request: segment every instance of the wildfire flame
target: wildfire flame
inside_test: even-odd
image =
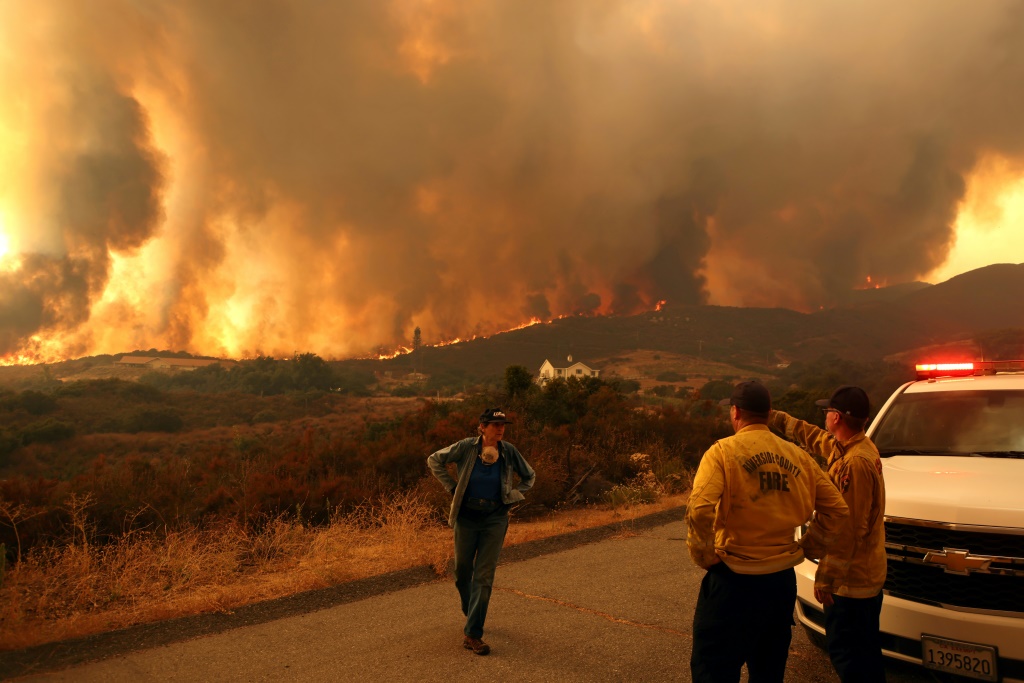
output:
[[[892,35],[927,34],[935,40],[886,41],[882,63],[906,64],[938,98],[933,106],[965,112],[949,120],[948,145],[920,135],[920,104],[911,89],[878,92],[872,59],[841,62],[855,102],[898,96],[884,120],[851,128],[845,98],[817,98],[815,141],[798,155],[782,154],[772,140],[799,139],[807,123],[790,106],[814,95],[815,70],[833,64],[833,40],[858,42],[864,22],[838,22],[830,10],[785,22],[791,0],[761,12],[736,12],[729,3],[462,3],[451,0],[382,0],[370,3],[231,3],[40,2],[0,2],[0,362],[13,365],[152,347],[239,358],[260,349],[280,358],[300,348],[331,358],[403,356],[416,325],[444,346],[573,315],[626,315],[700,304],[805,308],[864,280],[845,264],[872,263],[866,288],[911,281],[939,266],[953,243],[952,221],[964,205],[980,222],[979,260],[1019,254],[1022,242],[993,237],[987,226],[998,222],[1017,232],[1011,205],[996,201],[1021,182],[1020,152],[1002,132],[1014,129],[1021,94],[1015,69],[992,70],[981,83],[962,78],[961,60],[933,60],[933,48],[953,39],[969,64],[985,64],[993,53],[992,33],[1005,24],[1003,3],[964,3],[927,19],[905,3],[877,3]],[[897,259],[870,260],[878,244],[895,235],[915,240]],[[704,23],[715,28],[714,39],[691,50],[677,49]],[[776,73],[775,98],[759,99],[761,71]],[[958,182],[930,184],[934,167],[947,170]],[[1008,156],[989,170],[977,161],[990,153]],[[572,86],[548,93],[551,73]],[[628,97],[610,97],[632,73]],[[764,105],[758,117],[742,108],[752,99]],[[900,178],[901,186],[920,193],[893,200]],[[784,66],[808,63],[811,77]],[[826,249],[841,235],[850,249]],[[773,136],[764,138],[763,120],[773,121]],[[856,216],[860,230],[850,232],[846,216]],[[1012,41],[995,42],[1012,56]]]
[[[33,335],[25,348],[0,356],[0,367],[5,367],[23,365],[34,365],[59,362],[68,359],[62,348],[63,340],[57,339],[45,339],[38,335]]]
[[[5,367],[23,365],[32,365],[37,364],[40,362],[38,358],[26,355],[22,353],[16,353],[0,357],[0,367]]]
[[[487,335],[474,335],[465,339],[457,337],[440,341],[434,344],[424,344],[423,346],[429,348],[439,348],[472,341],[479,339],[485,339],[502,334],[519,330],[572,316],[562,315],[547,321],[534,317],[524,323]],[[411,353],[414,349],[404,346],[400,346],[390,351],[383,351],[365,358],[380,360],[388,360]]]
[[[872,276],[868,275],[865,279],[865,282],[860,286],[853,288],[859,290],[874,289],[880,289],[886,286],[885,281],[877,281],[873,280]]]
[[[414,349],[402,346],[391,352],[382,352],[374,357],[378,360],[387,360],[411,353]]]

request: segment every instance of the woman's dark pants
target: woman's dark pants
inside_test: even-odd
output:
[[[750,683],[781,683],[784,677],[789,645],[792,637],[793,613],[796,595],[795,573],[792,568],[771,574],[751,575],[733,573],[724,563],[717,563],[707,572],[702,582],[695,611],[693,629],[693,646],[690,664],[692,680],[696,682],[733,683],[740,680],[742,664],[747,664]]]
[[[456,521],[454,530],[455,550],[455,582],[461,598],[462,611],[467,617],[464,633],[469,637],[481,638],[491,595],[495,571],[508,526],[507,508],[503,507],[489,513],[462,509]]]

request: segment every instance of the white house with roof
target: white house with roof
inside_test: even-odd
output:
[[[566,359],[569,364],[567,367],[555,367],[549,360],[545,359],[541,366],[537,378],[537,383],[543,386],[550,380],[558,378],[567,379],[570,377],[575,377],[579,379],[586,377],[598,377],[600,371],[592,368],[581,362],[573,362],[571,355]]]

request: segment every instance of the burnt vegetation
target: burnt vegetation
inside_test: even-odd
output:
[[[668,492],[684,490],[703,451],[731,431],[717,400],[728,395],[735,377],[710,382],[700,389],[635,393],[635,383],[589,378],[555,379],[541,389],[524,366],[513,366],[461,399],[368,397],[371,377],[354,373],[345,376],[311,353],[285,360],[258,358],[227,370],[213,366],[175,375],[145,375],[140,383],[114,379],[67,382],[44,381],[34,387],[0,392],[0,537],[10,562],[35,549],[68,542],[71,510],[88,500],[89,532],[96,543],[112,542],[137,531],[161,534],[225,523],[257,528],[283,516],[311,524],[327,523],[332,515],[400,493],[412,493],[430,501],[441,520],[448,498],[426,472],[425,457],[436,449],[475,432],[476,418],[485,406],[502,405],[516,417],[506,437],[524,452],[539,475],[523,513],[606,501],[642,479]],[[794,363],[769,383],[778,406],[808,420],[819,419],[813,402],[841,383],[859,383],[867,388],[876,405],[906,377],[901,367],[824,357],[812,363]]]

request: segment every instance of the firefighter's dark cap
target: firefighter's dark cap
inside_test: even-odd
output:
[[[866,419],[870,412],[870,401],[865,391],[857,386],[844,385],[836,389],[829,399],[816,400],[816,405],[828,409],[834,409],[845,415],[860,419]]]
[[[760,415],[768,415],[771,409],[771,398],[768,389],[759,382],[752,380],[739,383],[734,387],[731,397],[720,401],[722,406],[734,405],[743,410]]]

